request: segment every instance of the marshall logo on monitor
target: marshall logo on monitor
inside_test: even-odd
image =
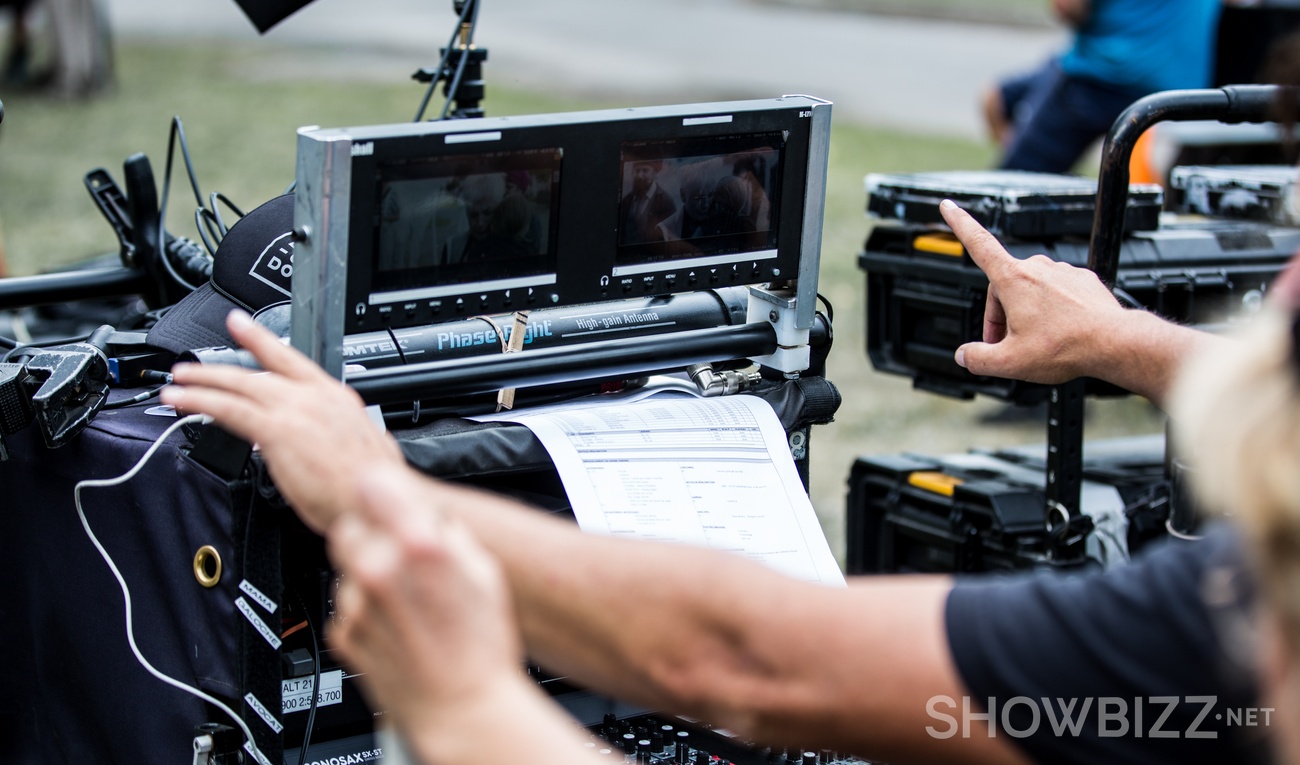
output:
[[[294,291],[293,343],[324,364],[344,335],[461,320],[479,315],[741,285],[780,283],[796,289],[802,274],[814,292],[806,301],[808,324],[812,323],[829,137],[830,103],[802,95],[779,99],[334,129],[305,128],[299,131],[294,279],[311,285]]]

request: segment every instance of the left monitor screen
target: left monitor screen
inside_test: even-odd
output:
[[[562,149],[552,148],[381,162],[378,169],[378,202],[371,290],[397,290],[413,285],[462,285],[489,281],[505,273],[517,277],[554,273]]]

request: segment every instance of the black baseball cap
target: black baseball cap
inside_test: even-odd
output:
[[[235,222],[222,238],[214,255],[211,279],[171,307],[148,332],[146,344],[179,354],[193,350],[235,344],[226,329],[226,319],[231,310],[240,308],[252,314],[262,308],[289,300],[295,240],[293,233],[294,195],[286,194],[264,203]]]

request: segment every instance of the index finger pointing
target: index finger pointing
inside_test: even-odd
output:
[[[941,215],[968,252],[975,263],[992,279],[1001,274],[1015,259],[1005,249],[996,238],[968,213],[950,200],[944,199],[939,206]]]

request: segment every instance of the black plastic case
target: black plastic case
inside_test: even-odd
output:
[[[1230,166],[1177,166],[1171,171],[1169,201],[1171,209],[1179,212],[1213,217],[1267,221],[1281,225],[1300,226],[1300,213],[1292,199],[1298,173],[1294,165],[1234,165]]]
[[[1044,494],[1044,446],[1035,457],[1023,449],[934,457],[906,454],[859,457],[850,470],[846,519],[846,573],[852,575],[882,573],[977,573],[1045,568],[1094,566],[1104,568],[1119,564],[1151,541],[1165,535],[1165,522],[1172,510],[1173,486],[1164,473],[1164,437],[1158,436],[1090,443],[1085,451],[1084,477],[1093,487],[1084,494],[1082,510],[1094,526],[1084,550],[1064,550],[1059,543],[1075,538],[1050,531],[1064,520],[1048,512]]]
[[[957,365],[952,356],[959,345],[980,339],[988,280],[950,234],[937,233],[932,227],[915,224],[877,224],[868,237],[858,265],[866,272],[866,342],[868,355],[875,369],[912,378],[916,388],[964,399],[980,394],[1026,405],[1043,402],[1048,394],[1045,386],[998,378],[975,376]],[[1201,325],[1216,324],[1259,303],[1266,287],[1300,246],[1300,229],[1253,221],[1174,219],[1158,230],[1134,233],[1122,242],[1116,289],[1132,303],[1179,322]],[[1088,256],[1088,242],[1078,237],[1030,242],[1003,240],[1010,254],[1023,259],[1041,253],[1060,261],[1085,267]],[[1121,394],[1118,389],[1092,381],[1090,394]]]
[[[866,176],[867,212],[876,218],[921,224],[943,223],[937,206],[945,199],[953,199],[998,238],[1038,239],[1074,236],[1087,237],[1092,228],[1095,208],[1096,181],[1076,176],[1016,171],[955,171],[902,174],[870,174]],[[1146,231],[1158,228],[1164,190],[1158,185],[1132,184],[1125,216],[1125,231]]]

